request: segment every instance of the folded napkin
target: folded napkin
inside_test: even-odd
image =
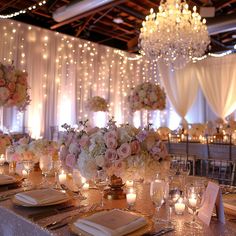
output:
[[[104,211],[96,213],[91,216],[87,217],[83,219],[79,219],[74,223],[75,227],[76,227],[92,235],[97,236],[120,236],[125,235],[134,231],[146,225],[147,223],[144,217],[139,216],[135,214],[117,209],[115,209],[108,211]]]
[[[68,195],[62,192],[52,189],[40,189],[38,190],[33,190],[16,194],[15,197],[17,199],[25,203],[33,205],[38,205],[52,203],[62,200],[66,199],[68,196]]]
[[[224,199],[223,203],[225,208],[235,211],[236,211],[236,199]]]
[[[0,184],[4,184],[13,183],[16,179],[12,176],[1,174],[0,175]]]

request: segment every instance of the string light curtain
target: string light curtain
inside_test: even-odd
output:
[[[131,54],[123,53],[117,53],[117,50],[90,42],[68,36],[36,27],[31,26],[11,20],[0,20],[0,27],[2,34],[0,38],[0,61],[4,63],[11,63],[13,60],[16,67],[26,70],[29,75],[30,92],[32,101],[24,115],[11,108],[4,108],[4,123],[11,131],[19,127],[25,127],[25,131],[29,131],[34,138],[38,138],[43,136],[50,137],[50,127],[55,126],[60,126],[64,123],[75,124],[80,120],[87,118],[93,121],[93,114],[86,111],[86,101],[93,96],[100,96],[108,100],[110,105],[109,110],[109,115],[114,116],[118,123],[133,122],[138,126],[146,124],[147,120],[158,125],[165,123],[166,113],[154,112],[149,114],[146,112],[137,112],[133,114],[128,111],[127,97],[131,88],[136,85],[142,82],[151,80],[158,83],[157,65],[150,62],[141,60],[136,61],[126,58]],[[109,117],[102,117],[103,120]]]

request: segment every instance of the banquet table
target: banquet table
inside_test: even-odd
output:
[[[41,219],[33,222],[29,217],[30,215],[58,207],[59,206],[55,206],[36,208],[30,208],[14,205],[11,199],[0,201],[0,236],[46,236],[50,235],[61,236],[66,236],[75,235],[70,232],[68,225],[59,229],[51,231],[42,226],[46,223],[50,223],[65,216],[77,215],[77,217],[86,214],[80,210],[83,208],[75,208],[71,211],[65,212]],[[175,230],[165,235],[206,235],[210,236],[221,235],[236,235],[236,224],[232,222],[227,221],[225,225],[221,223],[214,217],[209,227],[200,222],[203,227],[202,231],[191,229],[184,225],[184,222],[189,221],[191,216],[186,210],[184,215],[179,215],[171,214],[176,223]],[[137,188],[137,200],[133,211],[143,214],[147,217],[152,217],[155,210],[150,198],[149,193],[150,184],[138,183],[134,186]],[[78,200],[78,198],[72,199],[68,204],[89,206],[94,203],[98,203],[100,200],[100,192],[96,189],[91,189],[82,192],[86,199],[84,200]],[[105,209],[119,208],[123,209],[127,208],[126,200],[105,200]],[[34,184],[38,184],[41,180],[41,172],[37,171],[32,173],[30,177]],[[166,218],[167,209],[165,205],[161,208],[160,215],[164,218]],[[11,191],[13,190],[7,190],[3,187],[0,187],[0,195],[7,192]],[[158,231],[158,224],[156,228]]]
[[[234,145],[231,146],[231,151],[230,149],[230,145],[224,144],[209,144],[209,151],[207,145],[208,144],[204,144],[195,142],[189,142],[187,145],[187,142],[178,142],[180,143],[174,142],[165,142],[167,148],[169,153],[172,154],[186,154],[195,156],[201,158],[205,159],[210,158],[219,158],[219,159],[236,161],[236,146]]]

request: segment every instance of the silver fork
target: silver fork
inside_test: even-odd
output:
[[[57,220],[45,226],[47,228],[51,230],[55,230],[55,229],[63,227],[69,223],[72,219],[74,217],[82,213],[84,211],[79,211],[78,213],[72,216],[71,215],[64,217],[59,220]],[[98,204],[93,204],[84,212],[90,212],[95,210],[98,206]]]

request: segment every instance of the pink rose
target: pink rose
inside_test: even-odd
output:
[[[16,162],[20,161],[21,157],[21,155],[17,153],[14,153],[12,156],[12,161],[16,161]]]
[[[74,164],[75,166],[76,160],[75,155],[73,154],[68,154],[66,157],[66,161],[65,161],[67,166],[71,168],[73,168]]]
[[[89,137],[87,136],[82,136],[80,140],[79,139],[79,143],[81,147],[85,147],[87,145],[89,141]]]
[[[5,80],[4,79],[0,79],[0,86],[4,86],[5,84]]]
[[[109,138],[105,140],[105,141],[107,148],[112,149],[116,149],[118,144],[116,139],[114,138]]]
[[[106,162],[111,163],[113,161],[117,159],[117,154],[116,150],[111,149],[107,149],[105,153],[105,158]]]
[[[140,143],[136,140],[134,141],[132,141],[130,145],[131,147],[131,153],[134,154],[138,154],[139,153],[141,148],[140,147]]]
[[[126,143],[125,143],[120,146],[120,147],[117,151],[118,156],[122,159],[126,158],[131,155],[131,149],[130,144]]]
[[[15,83],[11,82],[8,84],[8,87],[11,92],[15,90]]]
[[[106,133],[105,132],[104,138],[105,136],[105,140],[112,138],[117,139],[118,135],[118,134],[115,130],[111,130],[113,131],[110,131]]]

